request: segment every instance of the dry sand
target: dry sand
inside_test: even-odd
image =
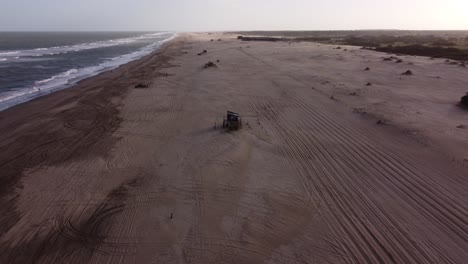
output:
[[[455,103],[468,89],[468,70],[426,58],[402,56],[404,63],[384,62],[385,54],[349,47],[338,50],[333,46],[310,43],[241,42],[226,34],[192,34],[182,36],[163,47],[161,52],[82,82],[76,86],[4,111],[0,113],[0,263],[466,263],[468,256],[468,159],[467,128],[468,112],[458,108]],[[245,127],[237,132],[225,132],[218,128],[226,110],[240,111]],[[138,83],[149,84],[148,88],[132,89]],[[202,68],[209,61],[216,62],[217,67]],[[414,76],[399,75],[406,70],[413,70]]]

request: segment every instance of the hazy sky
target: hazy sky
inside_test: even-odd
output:
[[[166,30],[189,31],[239,30],[316,30],[339,29],[457,29],[468,30],[468,0],[272,0],[0,0],[0,31],[31,30],[99,30]]]

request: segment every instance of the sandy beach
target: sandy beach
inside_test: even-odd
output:
[[[465,263],[468,256],[468,112],[456,104],[468,90],[468,69],[446,63],[444,59],[410,56],[395,56],[403,62],[383,59],[394,55],[348,46],[338,46],[304,42],[244,42],[227,33],[183,33],[151,55],[81,82],[75,86],[0,112],[0,263],[330,263]],[[220,128],[227,110],[239,112],[244,122],[242,130],[227,132]],[[145,84],[148,88],[134,89],[136,84]],[[203,68],[210,60],[216,67]],[[401,75],[409,69],[413,75]]]

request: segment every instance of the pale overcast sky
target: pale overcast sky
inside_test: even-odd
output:
[[[295,30],[382,29],[441,29],[468,30],[468,0],[316,0],[0,0],[0,31],[57,31],[61,31],[146,30],[207,31],[238,30]]]

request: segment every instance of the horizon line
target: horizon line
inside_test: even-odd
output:
[[[239,30],[0,30],[0,32],[4,33],[11,32],[24,32],[26,33],[31,32],[172,32],[189,33],[218,32],[309,32],[332,31],[468,31],[468,29],[387,29],[382,29],[261,29]]]

